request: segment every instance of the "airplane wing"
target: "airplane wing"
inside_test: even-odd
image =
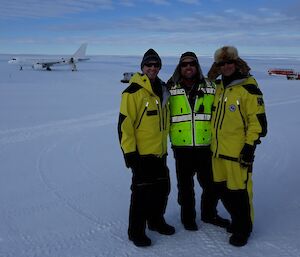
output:
[[[46,68],[47,70],[51,70],[50,67],[54,65],[60,65],[69,64],[69,61],[68,61],[63,58],[60,58],[62,59],[44,61],[40,60],[36,61],[33,65],[34,68],[37,69]]]

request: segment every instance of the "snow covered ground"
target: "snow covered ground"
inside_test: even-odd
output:
[[[17,67],[7,65],[8,55],[0,55],[0,257],[93,257],[140,256],[155,257],[178,256],[182,257],[197,256],[217,257],[221,256],[240,257],[300,257],[300,173],[299,165],[300,155],[299,138],[300,116],[300,81],[289,81],[281,77],[272,77],[267,75],[267,69],[276,67],[300,69],[300,58],[245,57],[264,92],[269,126],[269,133],[257,150],[254,172],[254,189],[255,219],[254,230],[248,244],[240,249],[228,245],[229,234],[222,229],[208,224],[203,224],[198,217],[199,232],[184,231],[179,219],[179,208],[176,201],[177,192],[173,158],[171,153],[168,160],[171,173],[172,187],[166,215],[167,221],[176,227],[176,234],[172,236],[163,236],[153,232],[147,232],[153,242],[153,247],[141,249],[134,246],[127,238],[127,227],[131,172],[125,168],[118,142],[117,125],[120,96],[126,85],[119,83],[124,71],[139,71],[140,57],[118,57],[102,56],[92,57],[89,62],[78,65],[79,72],[72,72],[67,68],[54,68],[52,72],[27,69],[19,71]],[[160,77],[165,80],[171,75],[178,58],[164,57]],[[203,70],[207,71],[212,62],[212,58],[200,57]],[[198,208],[201,189],[196,185]],[[219,205],[220,215],[227,216],[226,211]]]

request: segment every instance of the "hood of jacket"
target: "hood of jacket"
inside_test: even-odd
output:
[[[151,84],[151,83],[147,75],[137,72],[131,78],[129,82],[131,85],[131,83],[135,83],[139,85],[149,92],[152,95],[156,95],[153,90]],[[159,78],[157,78],[162,87],[162,98],[163,96],[162,102],[162,106],[166,106],[165,105],[167,102],[170,95],[169,91],[165,83]]]

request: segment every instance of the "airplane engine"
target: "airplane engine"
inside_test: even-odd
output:
[[[41,64],[36,64],[38,63],[32,65],[33,69],[38,70],[39,70],[43,69],[43,65]]]

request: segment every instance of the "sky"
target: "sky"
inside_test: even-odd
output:
[[[87,55],[142,55],[148,48],[154,48],[160,55],[169,56],[177,56],[186,51],[193,51],[199,55],[207,55],[212,56],[215,50],[224,45],[234,45],[239,49],[240,53],[245,55],[252,54],[300,55],[300,2],[296,0],[254,0],[250,1],[230,0],[109,0],[54,0],[50,1],[32,0],[0,0],[0,53],[5,54],[71,54],[84,42],[88,43]]]

